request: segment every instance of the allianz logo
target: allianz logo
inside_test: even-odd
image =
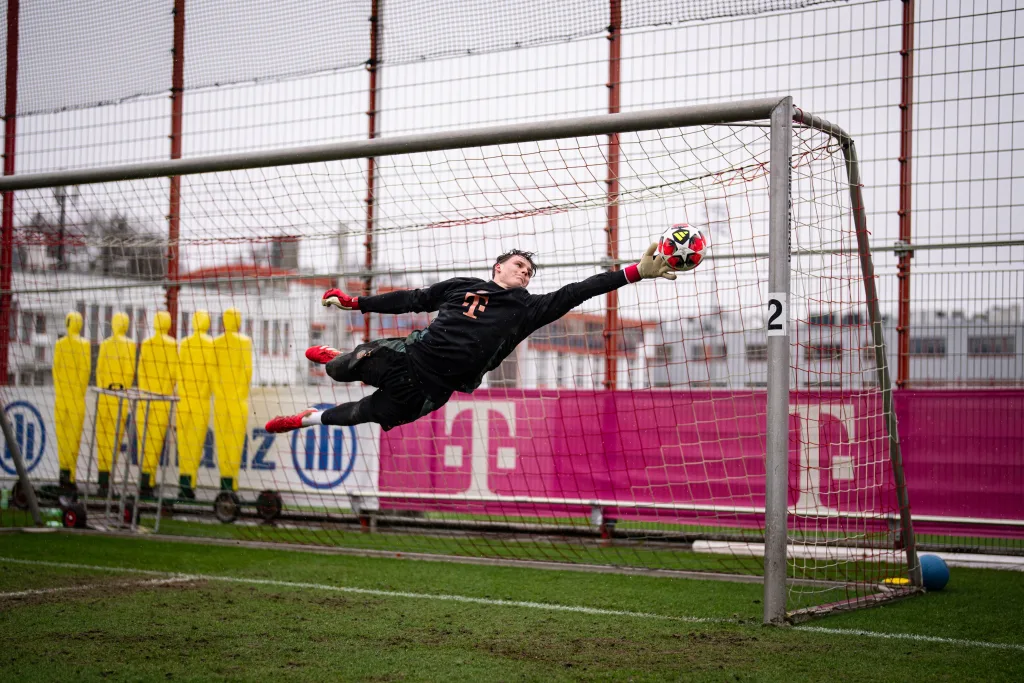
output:
[[[290,440],[292,459],[295,470],[303,484],[314,489],[332,489],[342,484],[352,473],[358,451],[358,443],[355,426],[342,427],[325,425],[313,426],[293,432]],[[312,407],[318,410],[325,410],[334,404],[318,404]]]
[[[23,401],[16,401],[7,405],[4,410],[14,434],[14,440],[23,457],[27,471],[31,472],[42,462],[46,443],[46,426],[39,411],[30,403]],[[0,458],[0,469],[9,474],[17,475],[13,454],[9,444],[4,443],[3,454]]]

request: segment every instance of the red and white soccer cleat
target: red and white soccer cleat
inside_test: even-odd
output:
[[[287,416],[278,416],[273,418],[266,423],[265,428],[268,433],[283,433],[295,430],[301,428],[303,418],[315,412],[315,409],[309,408],[295,415]]]
[[[327,291],[323,294],[321,302],[323,306],[334,306],[343,310],[359,310],[359,306],[358,297],[350,296],[336,288]]]
[[[326,364],[341,354],[343,352],[328,346],[320,345],[307,348],[305,355],[307,359],[315,363],[322,364]]]

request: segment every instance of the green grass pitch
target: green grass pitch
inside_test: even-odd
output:
[[[77,534],[0,532],[0,681],[104,680],[147,681],[258,680],[479,681],[834,680],[1024,680],[1024,573],[955,569],[946,591],[812,622],[804,627],[771,628],[760,625],[760,584],[385,559]]]

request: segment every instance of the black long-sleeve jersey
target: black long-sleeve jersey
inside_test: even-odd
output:
[[[422,289],[403,290],[359,298],[360,311],[397,314],[408,312],[439,312],[421,337],[407,349],[411,369],[427,395],[438,399],[454,391],[471,392],[479,386],[485,373],[494,369],[532,332],[558,319],[583,302],[595,296],[612,291],[628,283],[624,270],[598,274],[543,295],[532,295],[524,288],[505,289],[496,283],[475,278],[453,278]]]

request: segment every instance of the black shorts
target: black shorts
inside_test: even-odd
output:
[[[357,402],[353,407],[360,422],[374,422],[379,424],[384,431],[412,422],[444,405],[452,394],[432,398],[427,395],[412,374],[406,353],[407,339],[399,338],[386,338],[359,345],[354,351],[340,356],[328,363],[325,369],[328,375],[337,381],[345,382],[358,381],[377,387],[377,391]]]

